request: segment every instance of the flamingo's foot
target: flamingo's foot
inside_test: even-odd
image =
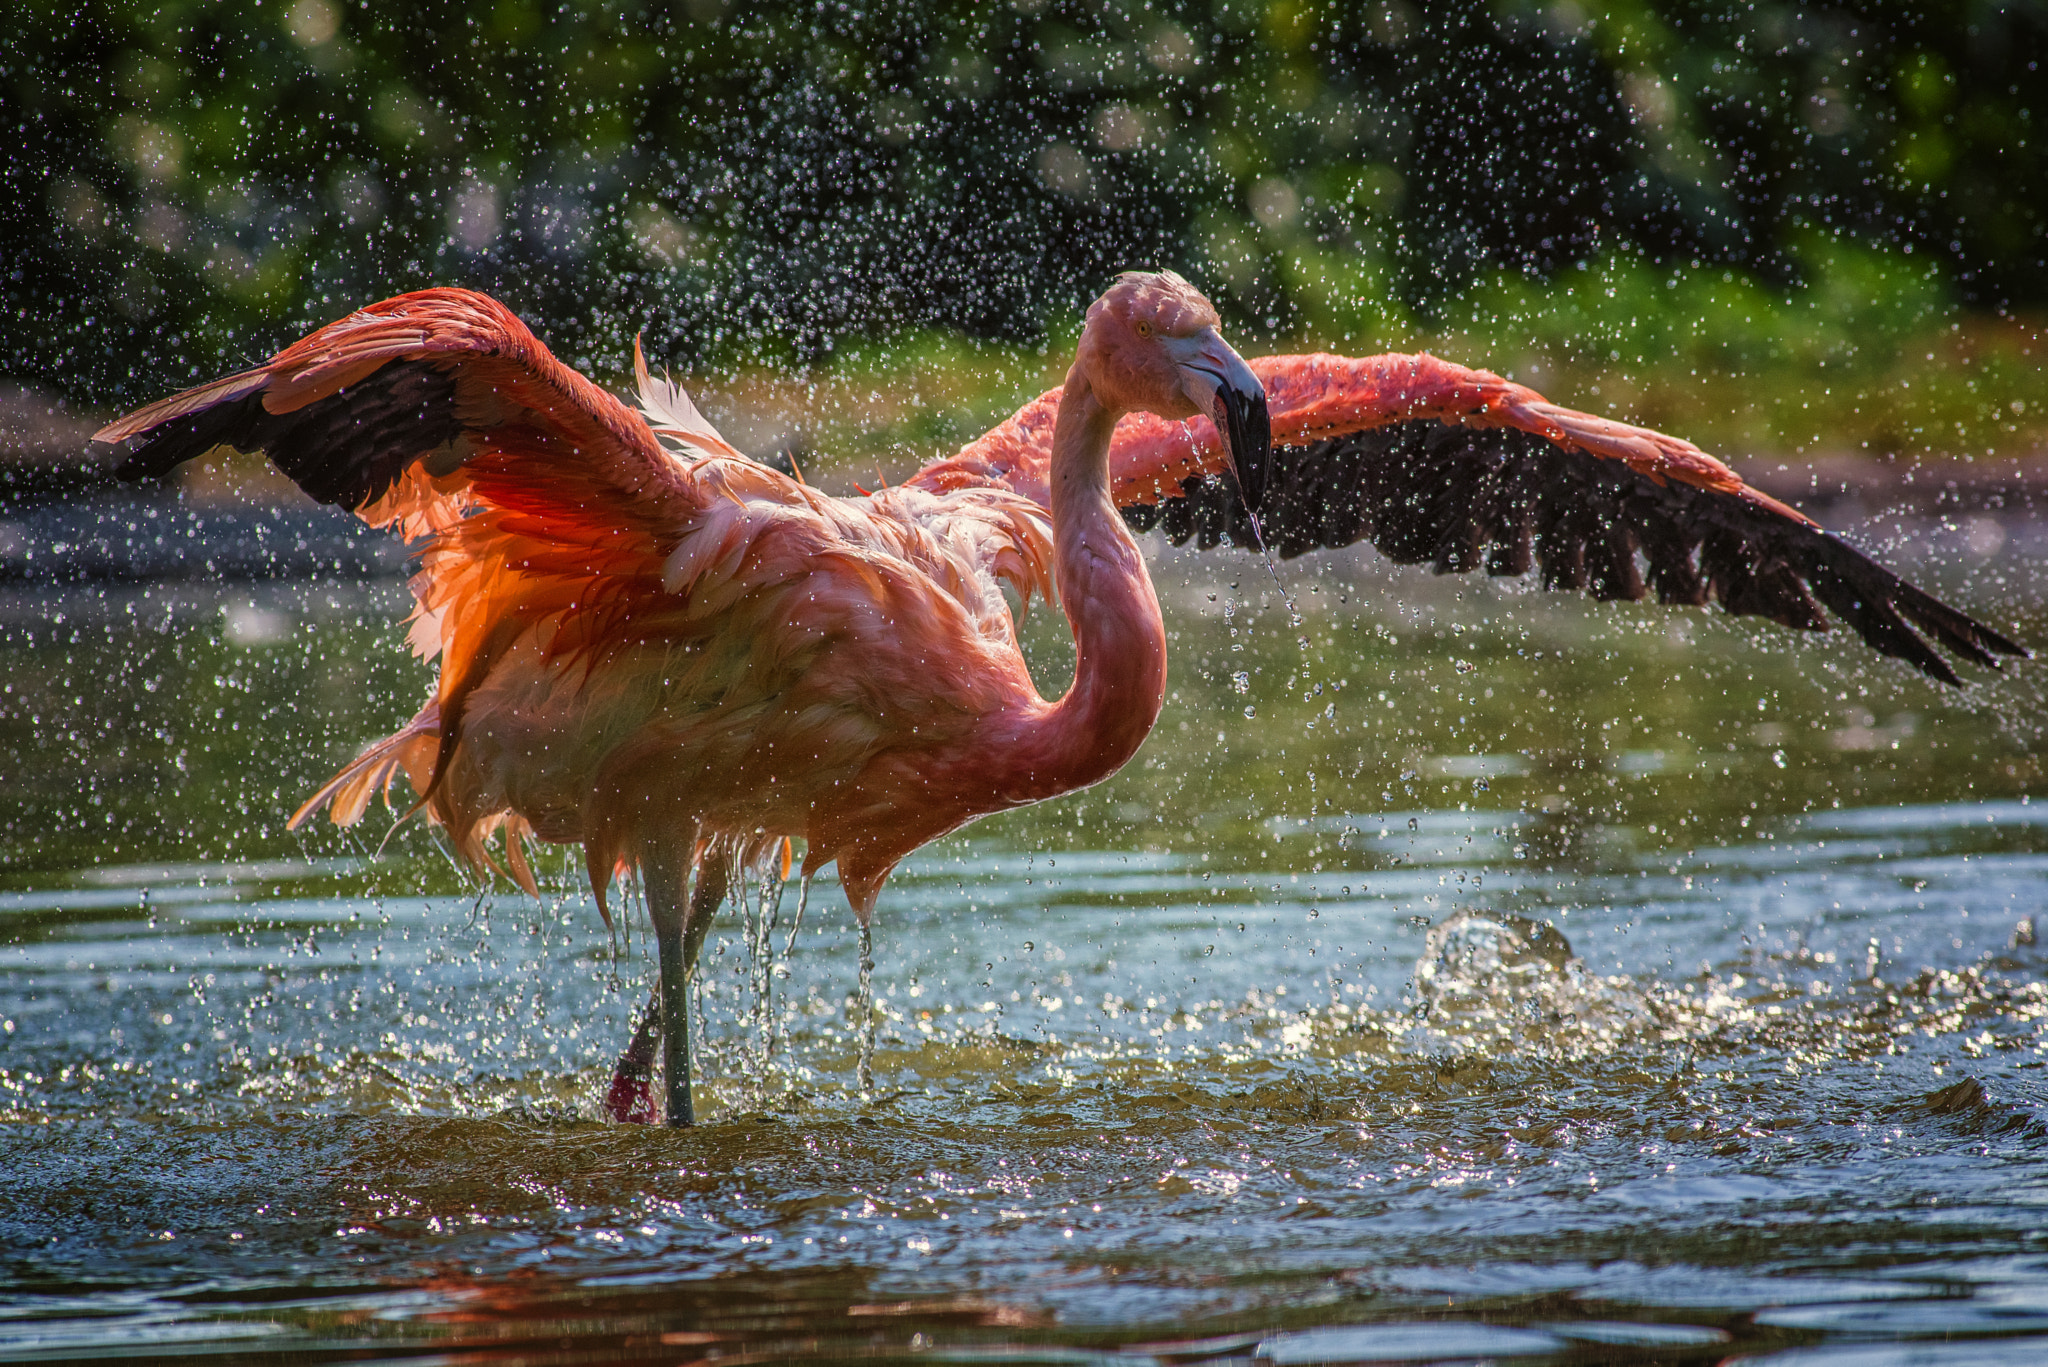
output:
[[[651,1085],[654,1059],[662,1034],[660,1000],[657,994],[643,1013],[631,1042],[618,1061],[605,1101],[606,1115],[617,1124],[656,1124],[662,1119],[662,1112],[657,1106]]]
[[[605,1101],[606,1114],[617,1124],[653,1124],[659,1120],[651,1085],[651,1070],[644,1067],[634,1071],[623,1059],[614,1076]]]

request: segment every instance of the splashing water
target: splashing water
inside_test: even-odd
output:
[[[1578,1006],[1587,998],[1587,976],[1564,936],[1553,927],[1507,912],[1459,912],[1430,929],[1412,976],[1421,1001],[1417,1015],[1439,1031],[1457,1024],[1468,1030],[1500,1014],[1501,1037],[1524,1044],[1530,1043],[1527,1027],[1553,1025],[1578,1017]]]

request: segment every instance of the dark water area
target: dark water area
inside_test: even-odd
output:
[[[654,971],[637,906],[607,931],[567,851],[548,855],[542,900],[469,882],[421,827],[283,830],[290,809],[355,749],[410,714],[430,676],[403,652],[398,582],[17,584],[0,606],[0,1359],[1022,1362],[2029,1363],[2048,1360],[2048,830],[2041,757],[2048,691],[2038,663],[1945,691],[1838,634],[1809,639],[1699,611],[1591,604],[1333,556],[1281,566],[1299,624],[1258,560],[1158,552],[1175,671],[1160,729],[1124,774],[1086,794],[974,827],[911,860],[879,910],[877,1094],[857,1091],[853,924],[835,884],[822,878],[792,946],[756,963],[738,911],[719,922],[700,969],[702,1127],[683,1133],[603,1123],[598,1102]],[[1858,538],[2024,642],[2048,644],[2038,523],[1980,519],[1864,524]],[[1062,665],[1061,623],[1041,611],[1029,643],[1049,688]]]

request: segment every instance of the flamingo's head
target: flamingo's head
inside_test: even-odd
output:
[[[1084,367],[1097,398],[1114,411],[1146,410],[1167,418],[1210,417],[1228,445],[1232,468],[1247,508],[1256,513],[1263,495],[1270,458],[1270,422],[1264,388],[1241,356],[1220,337],[1217,311],[1191,284],[1170,270],[1157,273],[1126,272],[1089,310],[1077,360]]]

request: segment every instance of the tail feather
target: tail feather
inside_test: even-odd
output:
[[[463,836],[455,839],[457,850],[480,875],[485,871],[511,880],[531,897],[539,898],[540,892],[525,851],[525,842],[533,837],[533,829],[525,819],[508,810],[481,819]],[[488,841],[499,830],[504,832],[505,861],[502,866],[491,854]]]
[[[532,826],[523,819],[515,816],[507,820],[505,833],[506,859],[509,875],[518,886],[530,896],[539,899],[540,892],[526,852],[526,843],[532,836]]]
[[[331,819],[336,826],[352,826],[362,817],[373,794],[383,792],[389,806],[389,787],[402,767],[416,789],[423,791],[432,774],[440,739],[438,703],[431,702],[400,731],[371,745],[317,790],[288,820],[287,829],[295,830],[324,806],[331,806]]]

